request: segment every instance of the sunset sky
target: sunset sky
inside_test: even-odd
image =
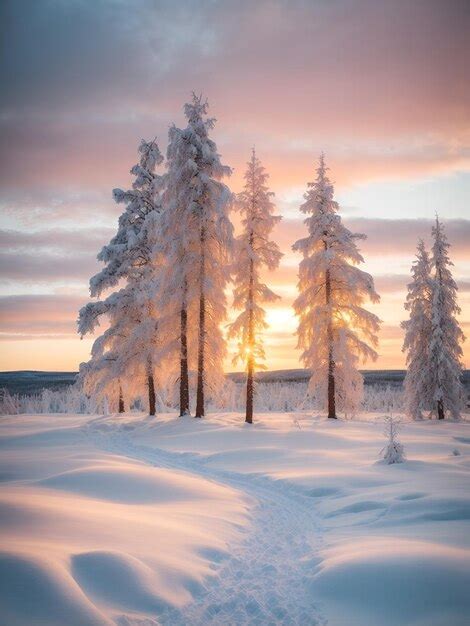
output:
[[[235,169],[228,185],[239,192],[252,145],[268,171],[282,221],[274,235],[285,255],[278,270],[266,277],[271,286],[283,299],[269,309],[266,343],[268,369],[300,367],[294,334],[296,323],[292,310],[299,256],[291,251],[291,244],[305,232],[299,208],[307,182],[314,178],[318,154],[324,150],[345,223],[369,237],[361,246],[367,271],[373,274],[382,303],[371,308],[383,320],[378,361],[369,368],[403,368],[401,320],[406,319],[403,302],[418,236],[428,241],[435,212],[439,212],[449,238],[462,311],[460,321],[465,334],[470,335],[470,49],[470,5],[467,0],[402,0],[220,1],[114,1],[2,1],[0,136],[2,159],[0,174],[1,231],[0,369],[77,370],[79,362],[87,360],[92,339],[80,340],[76,333],[77,310],[88,300],[88,278],[100,268],[95,255],[113,234],[122,207],[112,202],[111,189],[129,186],[139,140],[157,138],[162,150],[166,150],[168,126],[184,124],[183,105],[193,90],[206,96],[217,122],[213,135],[224,162]],[[464,346],[466,367],[470,367],[470,339]]]

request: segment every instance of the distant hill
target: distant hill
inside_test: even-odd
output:
[[[8,372],[0,372],[0,389],[5,388],[12,394],[30,395],[38,392],[45,388],[53,390],[62,389],[74,383],[78,374],[77,372],[58,372],[36,371],[10,371]]]
[[[270,383],[277,382],[307,382],[310,377],[310,371],[305,369],[290,369],[288,370],[278,370],[258,372],[256,376],[259,381]],[[402,384],[405,376],[405,370],[364,370],[362,373],[364,377],[365,384],[389,384],[394,386],[398,386]],[[244,380],[244,373],[240,372],[228,374],[228,377],[236,382],[240,382]]]
[[[5,388],[12,394],[30,395],[38,392],[45,388],[53,390],[62,389],[74,383],[78,374],[77,372],[16,371],[0,372],[0,389]],[[258,380],[266,383],[285,382],[306,382],[310,375],[309,371],[304,369],[290,369],[259,372],[256,376]],[[404,380],[405,370],[364,370],[363,373],[365,385],[380,385],[401,386]],[[244,372],[233,372],[226,376],[238,383],[244,381]],[[470,370],[464,370],[463,381],[465,386],[470,393]]]

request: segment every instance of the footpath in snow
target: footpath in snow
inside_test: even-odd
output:
[[[405,423],[401,436],[409,460],[402,465],[386,466],[377,461],[384,442],[381,425],[372,414],[354,422],[334,422],[304,414],[263,414],[251,428],[237,414],[214,414],[203,420],[165,416],[152,419],[140,416],[17,416],[2,418],[0,425],[1,510],[0,607],[1,624],[115,624],[119,626],[280,624],[357,626],[462,626],[468,623],[470,572],[470,423]]]

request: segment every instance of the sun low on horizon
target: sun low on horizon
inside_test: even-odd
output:
[[[235,194],[243,189],[243,175],[253,147],[268,173],[277,213],[283,217],[271,235],[283,254],[278,269],[262,273],[267,284],[281,298],[266,305],[268,327],[264,334],[267,367],[271,370],[302,367],[295,333],[298,321],[291,306],[297,295],[298,269],[301,256],[291,246],[307,233],[300,207],[309,182],[314,181],[319,156],[323,151],[343,222],[353,231],[367,235],[358,245],[364,261],[360,268],[372,275],[381,302],[366,307],[381,319],[377,360],[359,364],[365,369],[404,369],[402,321],[408,318],[403,305],[419,238],[431,246],[431,229],[437,212],[448,237],[461,314],[457,317],[465,335],[470,332],[470,88],[468,78],[468,9],[463,2],[379,3],[366,0],[357,13],[345,2],[183,3],[177,8],[168,3],[139,3],[139,11],[122,2],[5,2],[0,12],[5,28],[2,67],[4,91],[0,108],[2,163],[0,174],[1,239],[0,370],[76,371],[80,363],[88,360],[94,337],[80,338],[77,331],[78,310],[89,301],[88,281],[102,266],[95,256],[114,234],[123,207],[112,200],[113,188],[129,189],[140,140],[156,138],[165,155],[170,125],[184,125],[183,105],[195,90],[209,100],[209,114],[217,119],[211,135],[223,162],[234,170],[225,181]],[[232,364],[235,345],[231,342],[225,362],[226,372],[241,368]],[[464,367],[470,367],[470,343],[463,343]],[[229,285],[227,323],[233,318]],[[452,41],[452,45],[436,48],[435,41]],[[231,215],[237,232],[239,217]]]

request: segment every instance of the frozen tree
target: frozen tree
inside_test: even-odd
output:
[[[79,331],[82,336],[95,330],[103,316],[108,319],[109,327],[94,343],[91,362],[81,368],[82,379],[97,392],[104,393],[111,388],[119,397],[119,411],[123,410],[123,379],[127,379],[127,386],[145,380],[148,389],[149,413],[155,415],[155,386],[154,377],[155,357],[162,346],[158,331],[159,310],[156,304],[159,294],[163,264],[160,229],[162,208],[160,199],[163,177],[154,172],[163,159],[156,142],[142,142],[139,148],[140,160],[130,171],[135,177],[132,189],[127,191],[116,189],[112,192],[116,201],[127,205],[119,219],[118,232],[99,254],[98,259],[105,263],[105,267],[90,280],[90,295],[98,297],[122,281],[126,281],[126,287],[113,293],[105,299],[89,303],[79,313]]]
[[[113,196],[116,202],[125,204],[126,208],[119,218],[117,234],[111,239],[110,243],[104,246],[98,256],[98,260],[105,264],[104,268],[90,280],[90,292],[92,297],[98,297],[106,290],[116,286],[121,279],[139,279],[142,266],[147,264],[150,259],[149,250],[142,247],[146,245],[139,236],[144,222],[149,215],[155,212],[160,214],[161,208],[159,193],[162,187],[164,178],[155,173],[155,168],[163,162],[163,157],[155,140],[148,142],[142,141],[139,147],[140,158],[139,163],[132,167],[131,172],[135,177],[132,188],[126,191],[119,189],[113,189]]]
[[[109,397],[116,399],[110,403],[122,413],[125,409],[123,384],[122,379],[127,380],[128,359],[123,347],[129,331],[130,325],[129,307],[132,301],[130,290],[121,290],[112,294],[103,301],[90,302],[80,310],[78,325],[79,333],[83,336],[87,333],[93,333],[100,323],[100,319],[105,315],[109,327],[94,341],[91,352],[91,359],[86,363],[80,364],[79,380],[86,392],[97,400],[102,401]]]
[[[193,94],[192,101],[183,107],[188,122],[185,129],[170,127],[167,160],[168,168],[164,201],[165,206],[164,237],[167,266],[162,293],[165,299],[166,323],[170,325],[179,319],[179,328],[172,331],[179,348],[180,372],[180,415],[189,414],[189,348],[195,344],[197,353],[195,365],[197,376],[196,407],[195,417],[204,416],[206,385],[213,390],[222,380],[222,366],[225,348],[225,343],[220,327],[226,315],[225,287],[229,276],[229,255],[232,247],[233,231],[228,212],[232,194],[221,179],[231,173],[230,168],[221,164],[215,143],[208,137],[216,121],[206,117],[209,104]]]
[[[265,369],[264,360],[265,356],[261,334],[267,327],[264,310],[261,304],[273,301],[279,297],[263,282],[261,274],[264,268],[272,270],[278,266],[282,255],[276,243],[268,239],[274,227],[282,218],[274,214],[275,206],[272,200],[273,194],[267,187],[268,175],[253,150],[245,176],[245,188],[238,196],[236,206],[242,217],[242,232],[236,240],[234,270],[234,294],[233,307],[241,312],[229,328],[229,337],[239,338],[238,351],[234,361],[239,359],[246,363],[247,373],[246,400],[246,422],[252,423],[253,417],[254,373],[256,369]]]
[[[406,412],[414,419],[422,419],[422,411],[431,408],[431,371],[430,350],[432,326],[431,313],[432,304],[433,282],[431,276],[431,262],[423,241],[419,240],[417,248],[417,254],[411,270],[412,280],[408,287],[408,292],[404,308],[409,311],[409,319],[401,324],[405,334],[403,349],[406,353],[407,370],[404,383]]]
[[[149,411],[151,415],[155,415],[156,395],[154,381],[154,359],[160,355],[160,338],[158,330],[158,311],[155,303],[157,294],[152,298],[145,289],[141,289],[132,284],[112,294],[103,301],[90,303],[82,309],[79,321],[79,331],[84,334],[95,330],[102,316],[106,316],[109,325],[103,334],[96,339],[92,347],[92,359],[81,367],[80,376],[88,393],[102,400],[105,396],[118,397],[119,412],[124,411],[124,390],[128,399],[142,395],[145,389],[148,395]]]
[[[456,302],[457,296],[457,286],[452,276],[450,268],[453,264],[449,257],[449,244],[442,225],[437,217],[432,232],[434,241],[432,251],[432,262],[434,273],[432,296],[430,357],[429,355],[431,385],[430,399],[439,419],[444,419],[447,410],[453,419],[459,419],[462,393],[461,377],[462,369],[462,351],[461,344],[465,338],[455,317],[461,312]]]
[[[399,419],[391,416],[385,416],[385,423],[384,434],[389,442],[387,444],[383,449],[381,453],[384,461],[387,465],[402,463],[405,461],[404,447],[403,446],[398,439],[398,435],[400,424]]]
[[[297,332],[298,346],[302,351],[301,358],[306,366],[312,370],[310,388],[320,405],[328,410],[328,418],[336,418],[337,409],[353,412],[357,409],[362,397],[363,380],[358,368],[358,360],[377,359],[375,349],[380,320],[362,306],[367,298],[376,303],[380,299],[375,290],[372,277],[356,266],[364,261],[355,242],[359,239],[364,239],[365,235],[353,234],[344,226],[338,213],[338,205],[334,198],[334,188],[328,177],[323,155],[321,154],[316,180],[310,183],[300,210],[309,216],[304,220],[309,234],[294,244],[293,249],[302,253],[303,257],[299,267],[298,296],[294,303],[294,309],[299,319]]]

